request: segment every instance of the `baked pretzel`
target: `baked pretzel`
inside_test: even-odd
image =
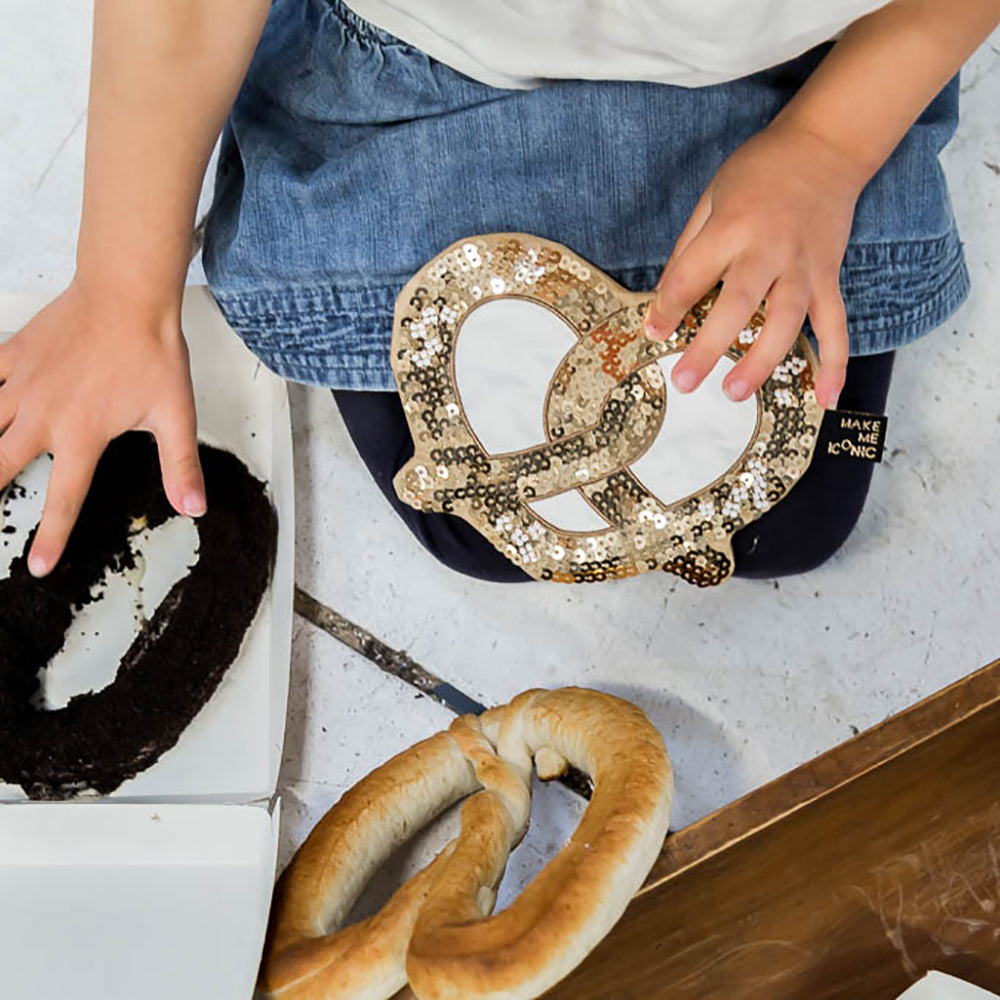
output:
[[[286,1000],[387,1000],[408,984],[418,1000],[514,1000],[537,997],[576,967],[614,925],[653,864],[667,832],[673,775],[661,737],[639,708],[613,696],[577,687],[550,691],[531,690],[480,717],[462,716],[447,729],[392,758],[347,792],[313,830],[278,883],[259,984],[266,996]],[[592,776],[595,792],[571,840],[506,910],[490,917],[510,851],[523,837],[529,821],[532,762],[543,781],[558,777],[572,764]],[[427,867],[402,886],[379,913],[356,925],[340,928],[370,877],[402,842],[464,796],[460,833]]]

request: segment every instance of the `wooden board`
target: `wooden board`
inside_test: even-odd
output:
[[[1000,993],[1000,660],[669,838],[651,875],[616,928],[575,973],[545,996],[557,1000],[891,1000],[932,967]]]

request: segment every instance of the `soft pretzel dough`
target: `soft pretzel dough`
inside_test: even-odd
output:
[[[618,698],[595,691],[569,688],[555,691],[529,691],[480,717],[463,716],[448,729],[396,756],[352,788],[315,828],[278,884],[261,977],[265,995],[290,1000],[388,1000],[408,983],[418,1000],[520,1000],[538,996],[574,968],[613,926],[654,862],[667,831],[672,790],[671,767],[660,736],[640,709]],[[569,763],[590,774],[594,795],[573,837],[509,908],[489,918],[510,850],[521,840],[528,825],[532,760],[542,778],[558,777]],[[382,911],[360,924],[338,930],[369,878],[399,845],[450,805],[465,796],[459,834],[430,865],[399,889]]]

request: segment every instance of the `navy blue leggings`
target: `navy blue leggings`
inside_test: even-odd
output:
[[[868,463],[818,453],[797,486],[775,507],[734,535],[735,575],[750,578],[771,578],[805,572],[823,563],[839,549],[853,529],[863,509],[874,466]],[[517,582],[531,579],[463,519],[444,513],[421,513],[399,500],[392,486],[393,476],[413,454],[412,441],[399,398],[395,392],[336,390],[332,392],[357,451],[391,506],[428,551],[450,568],[476,578],[496,582]],[[894,358],[893,352],[851,358],[839,405],[842,409],[884,414]]]

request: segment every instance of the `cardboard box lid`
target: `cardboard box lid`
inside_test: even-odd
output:
[[[191,356],[201,439],[237,453],[255,475],[267,480],[279,517],[279,542],[273,581],[239,656],[214,695],[173,747],[157,764],[122,785],[111,798],[135,801],[250,801],[270,798],[275,790],[283,740],[290,658],[293,591],[294,504],[291,435],[287,395],[283,381],[272,374],[245,348],[225,322],[206,287],[187,288],[182,316]],[[110,682],[119,657],[136,633],[132,612],[138,580],[113,578],[114,593],[81,612],[64,652],[54,662],[51,686],[63,697]],[[197,536],[180,517],[158,530],[166,534],[149,542],[146,576],[147,590],[167,590],[189,560]],[[25,480],[36,488],[33,500],[12,505],[17,533],[3,536],[8,545],[0,550],[0,577],[37,519],[49,463],[44,459],[29,470]],[[42,296],[0,296],[0,340],[21,327],[47,301]],[[0,784],[0,802],[25,799],[19,787]]]
[[[46,1000],[64,997],[82,1000],[247,1000],[252,994],[264,936],[275,867],[278,815],[253,806],[211,805],[76,804],[7,805],[0,808],[0,989],[4,1000]]]

